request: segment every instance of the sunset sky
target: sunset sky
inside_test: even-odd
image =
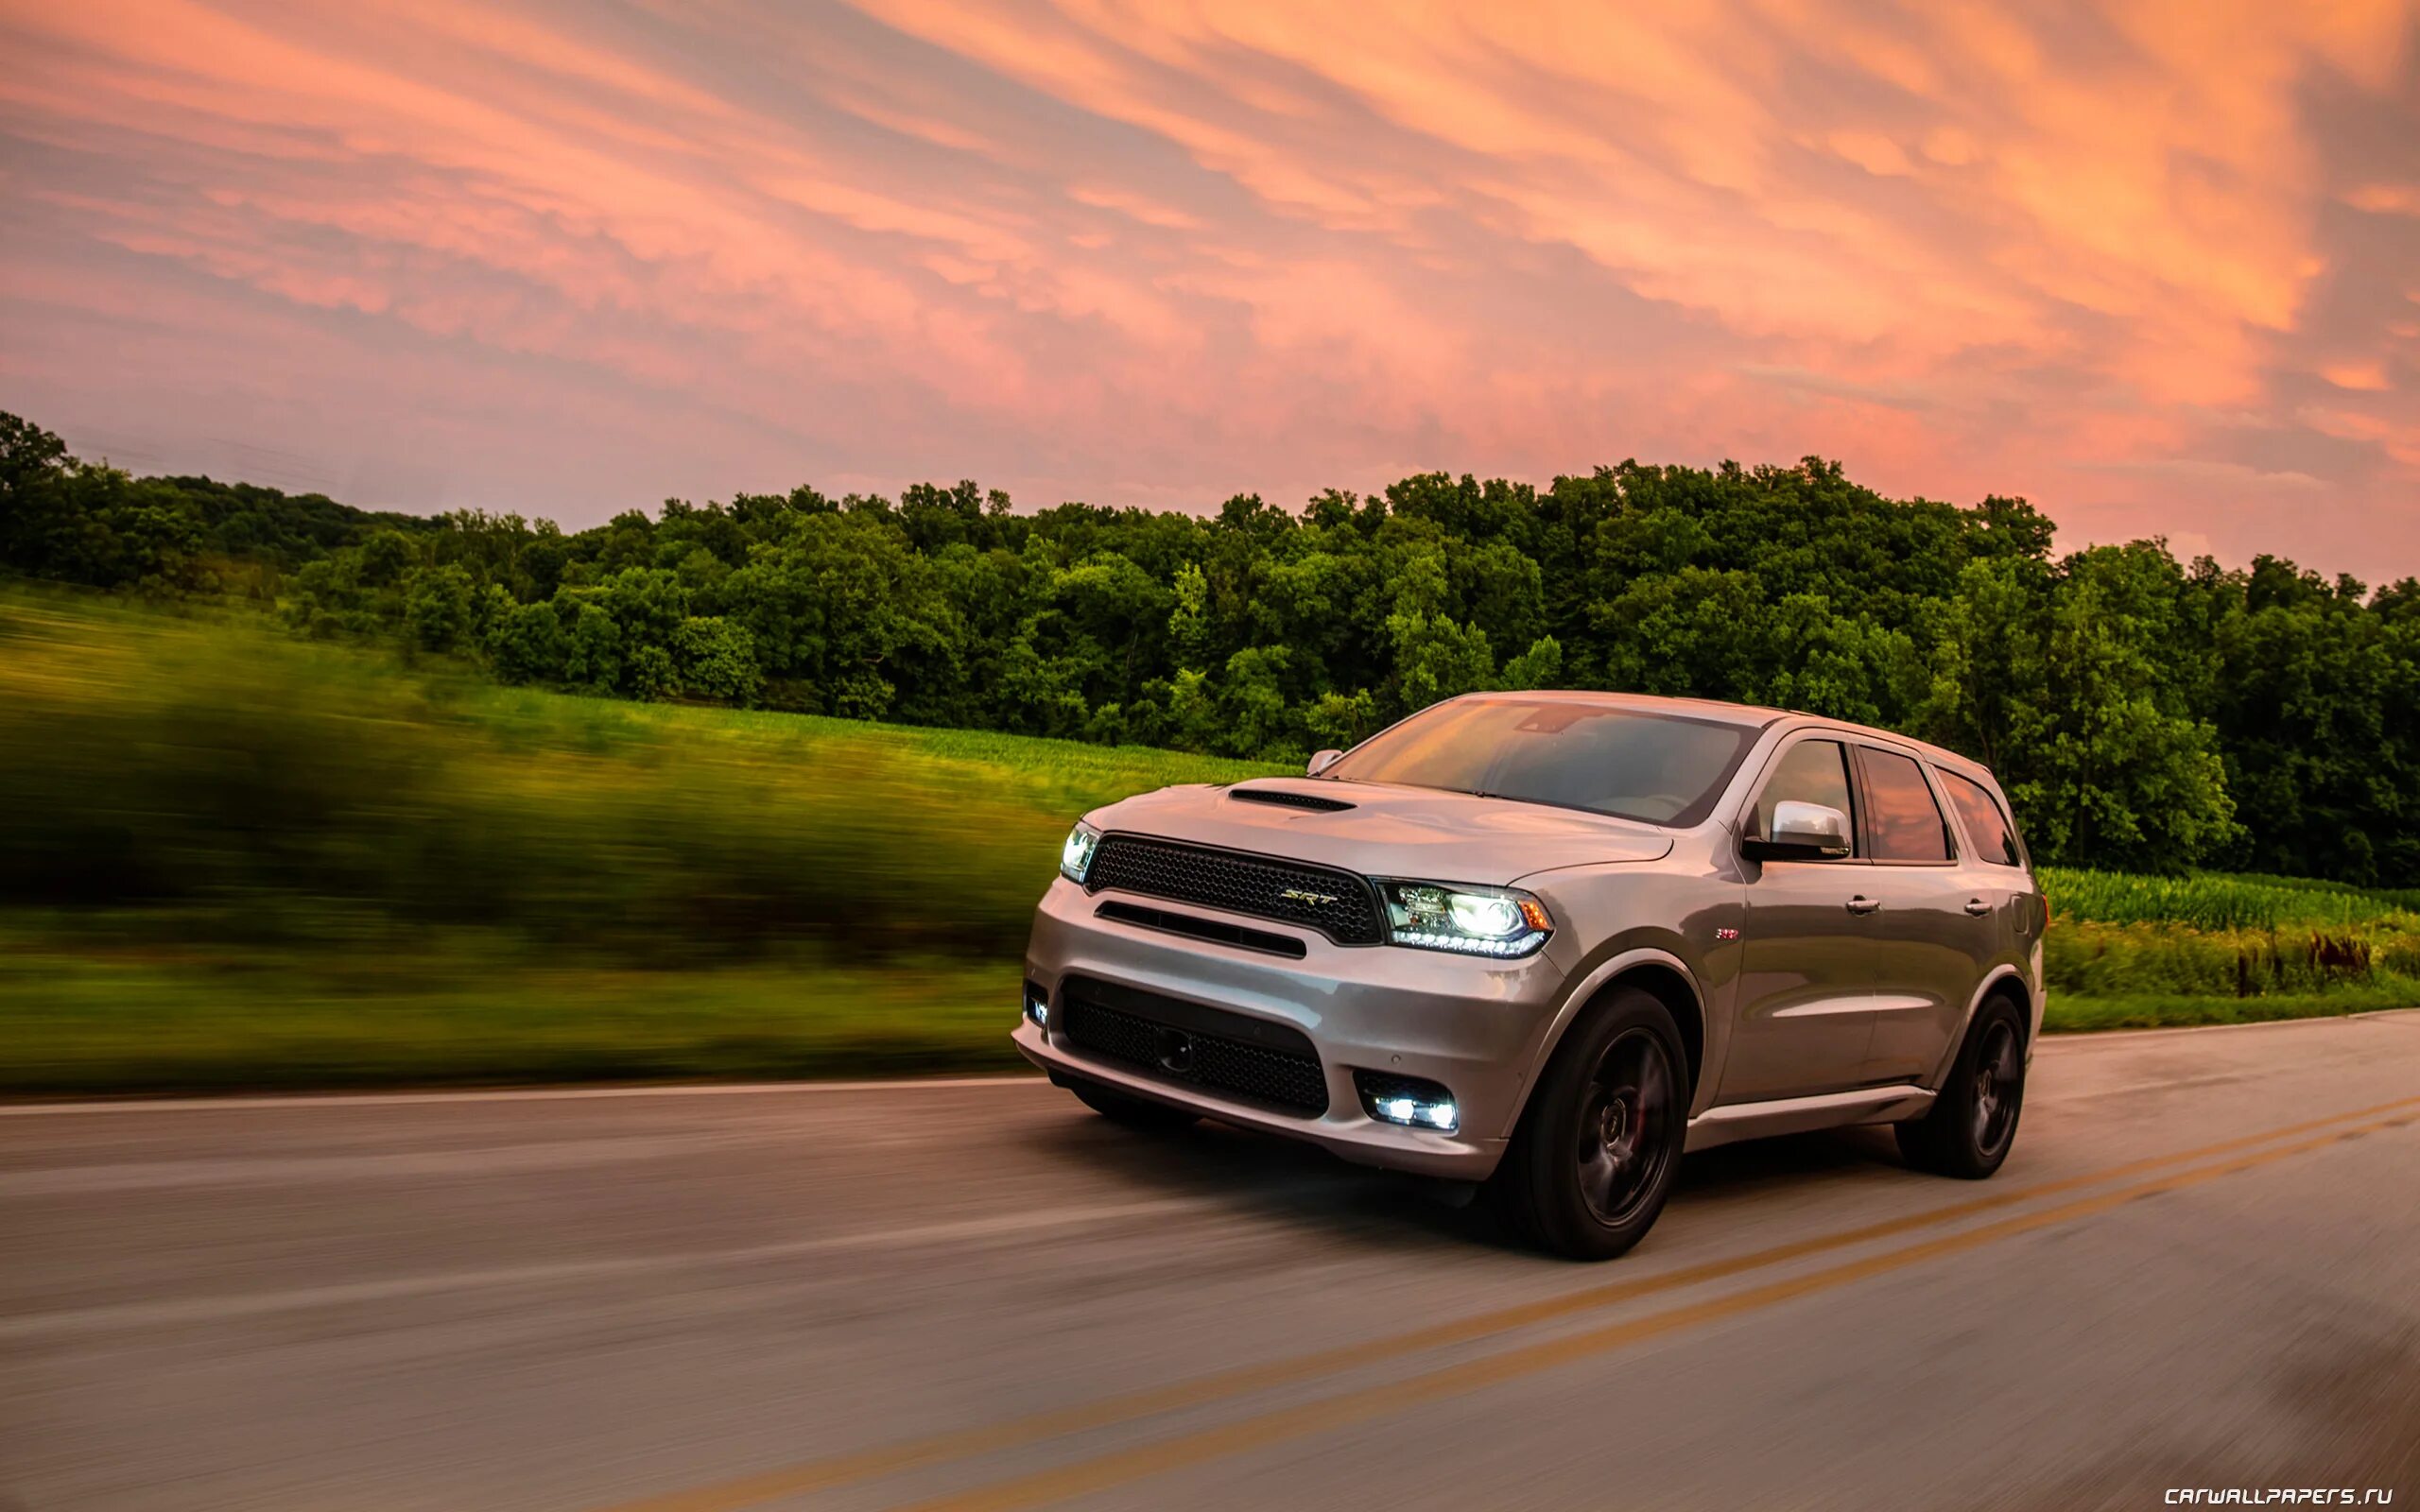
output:
[[[590,524],[624,508],[811,482],[830,492],[973,476],[1019,499],[1202,507],[1247,490],[1285,504],[1434,468],[1537,480],[1616,461],[1841,459],[1855,477],[1897,495],[2026,494],[2063,524],[2063,545],[2157,533],[2236,564],[2265,549],[2374,581],[2420,570],[2420,5],[2193,1],[2091,6],[1732,0],[1692,6],[1250,4],[867,0],[857,6],[661,0],[619,4],[0,1],[0,403],[135,471],[203,471],[408,510],[481,506]]]

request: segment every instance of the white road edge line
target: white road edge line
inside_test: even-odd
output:
[[[264,1094],[219,1097],[129,1097],[47,1103],[35,1102],[0,1104],[0,1117],[155,1111],[240,1110],[290,1108],[374,1107],[532,1101],[563,1101],[640,1097],[714,1096],[811,1092],[887,1091],[924,1089],[1047,1086],[1039,1073],[1005,1073],[988,1075],[890,1079],[694,1083],[562,1088],[527,1088],[393,1092]]]

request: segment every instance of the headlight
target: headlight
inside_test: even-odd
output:
[[[1390,942],[1400,945],[1497,957],[1517,957],[1531,954],[1546,943],[1552,932],[1551,919],[1539,900],[1516,889],[1452,886],[1422,882],[1379,880],[1377,884],[1388,916]]]
[[[1080,821],[1073,829],[1063,844],[1060,869],[1064,877],[1080,884],[1084,882],[1090,864],[1100,839],[1099,833]]]

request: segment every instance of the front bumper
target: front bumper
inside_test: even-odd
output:
[[[1059,1009],[1063,979],[1077,975],[1288,1025],[1307,1036],[1317,1053],[1328,1091],[1328,1109],[1317,1117],[1289,1114],[1154,1075],[1127,1062],[1103,1058],[1067,1041],[1060,1011],[1047,1031],[1021,1019],[1012,1040],[1027,1058],[1059,1077],[1084,1077],[1133,1095],[1179,1106],[1228,1124],[1317,1143],[1351,1161],[1451,1178],[1481,1180],[1495,1169],[1520,1111],[1529,1074],[1551,1020],[1564,978],[1548,953],[1508,962],[1388,946],[1340,947],[1309,934],[1305,959],[1297,961],[1095,917],[1098,897],[1063,879],[1054,883],[1036,912],[1025,970]],[[1380,1122],[1366,1115],[1354,1077],[1355,1070],[1429,1079],[1451,1089],[1461,1115],[1453,1135]],[[1265,930],[1269,921],[1184,905],[1184,911]]]

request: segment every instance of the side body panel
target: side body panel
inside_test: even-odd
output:
[[[1523,1101],[1562,1037],[1597,993],[1633,969],[1657,969],[1679,978],[1693,1000],[1703,1046],[1692,1113],[1708,1107],[1717,1076],[1730,1050],[1731,1004],[1739,968],[1740,894],[1738,877],[1727,848],[1711,844],[1702,832],[1678,836],[1672,853],[1654,866],[1618,865],[1572,868],[1523,876],[1517,884],[1545,901],[1559,922],[1557,941],[1585,942],[1567,977],[1557,1006],[1528,1051]]]
[[[1870,871],[1859,855],[1828,860],[1739,860],[1743,881],[1742,965],[1733,1013],[1731,1046],[1714,1102],[1721,1106],[1817,1096],[1856,1088],[1865,1083],[1876,1007],[1875,919],[1866,910]],[[1818,730],[1786,734],[1754,763],[1741,790],[1724,811],[1733,816],[1727,842],[1737,853],[1738,840],[1756,828],[1760,796],[1795,763],[1809,763],[1842,782],[1837,801],[1855,820],[1858,804],[1850,787],[1845,743],[1836,731]]]
[[[1966,1029],[1985,997],[2003,987],[2019,994],[2028,1005],[2027,1058],[2038,1040],[2046,997],[2043,980],[2043,936],[2048,924],[2048,903],[2010,821],[2006,797],[1990,772],[1971,763],[1962,766],[1934,757],[1936,785],[1946,790],[1950,779],[1943,773],[1962,775],[1983,790],[1996,806],[1997,817],[2019,846],[2018,865],[2001,865],[1988,859],[1988,850],[1956,802],[1947,809],[1961,838],[1963,879],[1969,886],[1968,903],[1979,902],[1990,910],[1996,953],[1969,994],[1968,1003],[1925,1080],[1937,1088],[1945,1079]]]
[[[1929,795],[1935,825],[1930,838],[1940,860],[1895,859],[1874,834],[1868,893],[1877,905],[1870,917],[1875,971],[1874,1033],[1863,1075],[1867,1085],[1926,1078],[1962,1035],[1976,987],[2008,955],[2013,938],[2002,916],[1990,905],[1991,882],[1961,832],[1954,828],[1945,793],[1916,749],[1869,741],[1858,743],[1861,788],[1874,778],[1877,759],[1897,768],[1919,809]]]
[[[1876,975],[1873,1037],[1863,1077],[1869,1083],[1915,1080],[1927,1077],[1962,1035],[1977,986],[2008,953],[2011,937],[2002,914],[1969,915],[1965,906],[1985,897],[1968,867],[1875,867],[1870,892],[1882,905],[1871,916]]]
[[[1875,945],[1878,924],[1873,916],[1851,913],[1852,902],[1864,893],[1868,868],[1852,862],[1763,863],[1745,890],[1742,966],[1736,1001],[1732,1043],[1716,1101],[1721,1104],[1806,1096],[1854,1088],[1866,1080],[1876,1010]]]

